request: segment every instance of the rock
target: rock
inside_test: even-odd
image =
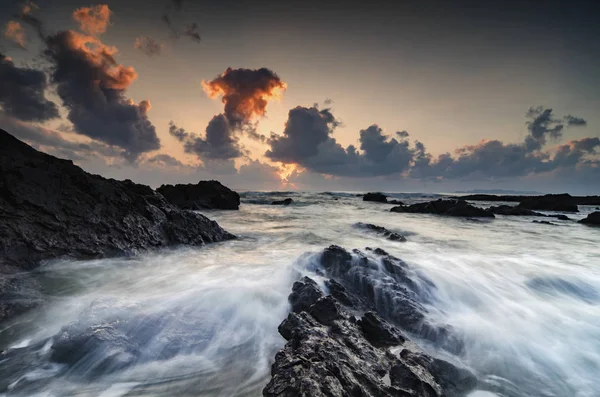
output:
[[[354,226],[358,228],[374,232],[386,238],[391,241],[405,242],[407,241],[406,237],[399,234],[391,231],[383,227],[372,224],[366,224],[361,222],[357,222]]]
[[[374,202],[387,203],[387,197],[383,194],[378,192],[372,193],[374,192],[366,193],[363,197],[363,201],[369,201]]]
[[[434,214],[461,217],[489,217],[494,218],[494,214],[490,211],[470,205],[465,200],[449,200],[439,199],[434,201],[419,203],[407,206],[400,206],[394,207],[389,211],[400,213],[417,213]]]
[[[274,201],[270,204],[273,205],[282,205],[286,206],[291,204],[293,201],[293,199],[291,198],[285,198],[287,199],[276,201]]]
[[[578,212],[578,208],[572,196],[566,193],[564,194],[550,194],[542,196],[536,196],[524,198],[518,205],[518,207],[534,210]]]
[[[228,188],[214,179],[209,181],[201,181],[197,184],[187,184],[165,185],[160,186],[156,191],[165,197],[168,202],[182,209],[198,210],[209,209],[238,210],[240,203],[240,197],[238,193]]]
[[[517,216],[545,216],[545,215],[528,209],[517,206],[503,205],[498,206],[493,206],[488,208],[488,211],[498,215]]]
[[[558,215],[547,215],[550,217],[554,217],[560,220],[565,220],[567,221],[572,219],[568,217],[568,216],[560,214],[556,214]]]
[[[459,197],[464,200],[475,201],[512,202],[521,202],[525,200],[536,200],[540,199],[545,196],[539,196],[510,195],[503,195],[477,194],[472,195],[468,195]],[[573,203],[579,205],[596,205],[600,204],[600,196],[570,196]],[[562,194],[561,196],[569,196],[568,194]]]
[[[600,210],[600,207],[596,207],[595,210]]]
[[[477,380],[470,371],[445,361],[434,358],[420,351],[412,343],[410,351],[403,345],[408,341],[395,326],[372,312],[365,313],[359,321],[354,320],[354,315],[334,295],[327,295],[310,304],[312,297],[307,296],[308,301],[301,305],[310,309],[299,312],[291,312],[279,327],[279,332],[287,341],[285,347],[276,354],[271,370],[271,379],[263,390],[263,396],[274,397],[309,396],[313,397],[346,396],[373,397],[377,396],[456,397],[466,394],[476,386]],[[305,285],[317,285],[305,279],[301,282]],[[389,347],[393,347],[397,352],[393,354]]]
[[[35,268],[44,260],[65,257],[84,259],[133,254],[144,250],[179,244],[199,245],[234,238],[216,223],[199,214],[179,209],[166,201],[164,197],[147,186],[136,184],[128,180],[118,181],[87,173],[72,163],[37,151],[4,131],[0,130],[0,273],[0,295],[13,294],[15,287],[5,269],[16,268],[21,272]],[[21,311],[14,308],[10,309],[3,308],[0,314],[9,315]]]
[[[292,292],[289,296],[288,300],[291,306],[291,311],[297,313],[303,311],[307,311],[310,306],[311,306],[324,296],[321,290],[316,283],[308,277],[304,277],[303,279],[294,283],[292,288]]]
[[[594,212],[590,214],[585,218],[579,221],[579,223],[598,226],[600,225],[600,212]]]
[[[555,225],[557,224],[547,221],[541,221],[535,220],[531,222],[534,223],[549,225]]]
[[[390,200],[386,202],[389,204],[400,205],[404,205],[404,203],[402,201],[398,200]]]

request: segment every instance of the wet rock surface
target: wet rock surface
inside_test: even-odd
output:
[[[572,212],[578,212],[578,207],[576,202],[570,194],[549,194],[547,195],[523,198],[518,205],[518,207],[533,210],[561,211]]]
[[[469,204],[463,200],[452,200],[438,199],[438,200],[404,206],[393,207],[390,211],[400,213],[415,213],[432,214],[461,217],[485,217],[494,218],[494,214],[490,211]]]
[[[65,257],[77,259],[86,259],[133,254],[144,250],[179,244],[198,245],[235,238],[217,224],[200,214],[182,210],[168,203],[165,198],[147,186],[136,184],[128,180],[118,181],[87,173],[72,163],[37,151],[4,131],[0,130],[0,295],[3,303],[0,308],[0,321],[20,312],[36,302],[33,284],[22,277],[14,274],[35,268],[44,260]]]
[[[162,195],[172,204],[180,208],[193,210],[212,209],[235,210],[239,209],[240,201],[240,197],[238,193],[232,190],[215,180],[201,181],[197,184],[187,184],[165,185],[160,186],[156,191]]]
[[[373,232],[384,237],[389,240],[392,241],[404,242],[407,241],[406,237],[398,233],[389,230],[381,226],[377,226],[377,225],[359,222],[354,225],[357,228]]]
[[[387,196],[381,193],[377,192],[371,192],[364,195],[363,196],[363,201],[369,201],[373,202],[388,203]]]
[[[272,200],[271,205],[282,205],[286,206],[291,204],[293,203],[293,199],[291,198],[287,198],[283,200],[279,200],[273,201]]]
[[[359,252],[353,255],[339,247],[333,246],[321,253],[321,262],[326,275],[333,278],[325,282],[329,295],[322,291],[315,281],[307,277],[295,283],[290,298],[292,311],[279,327],[279,332],[287,341],[286,345],[276,356],[271,372],[272,378],[263,391],[263,396],[411,396],[420,397],[463,396],[477,386],[476,377],[471,371],[422,352],[394,322],[387,320],[372,301],[358,293],[354,283],[369,285],[369,273],[375,265],[379,266],[376,259],[363,256]],[[403,281],[395,281],[395,288],[418,293],[417,282],[410,283],[405,265],[395,258],[387,256],[380,259],[388,261],[388,271],[381,270],[379,276]],[[409,313],[422,307],[417,308],[404,296],[397,295],[395,304],[400,308],[405,301],[410,307],[404,312]],[[349,275],[353,268],[371,269],[366,273],[357,272],[353,277]],[[353,266],[353,258],[358,260]]]
[[[579,223],[596,226],[600,226],[600,211],[598,211],[590,214],[585,218],[579,221]]]

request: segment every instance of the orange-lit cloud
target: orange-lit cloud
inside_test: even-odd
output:
[[[225,114],[232,124],[237,127],[254,119],[264,115],[269,101],[273,99],[279,99],[288,86],[274,72],[266,68],[256,69],[235,69],[229,68],[222,74],[209,82],[203,81],[202,85],[204,90],[210,98],[222,97],[222,101],[225,105]]]
[[[289,182],[289,178],[293,175],[296,174],[300,174],[303,170],[298,165],[294,164],[292,164],[280,163],[279,167],[278,168],[278,175],[280,178],[282,182]]]
[[[32,10],[36,10],[40,8],[34,3],[35,2],[29,1],[22,7],[21,11],[21,15],[26,15],[30,14]]]
[[[149,56],[160,55],[166,46],[162,43],[158,42],[152,38],[147,36],[141,36],[136,38],[134,44],[134,48],[139,50],[145,54]]]
[[[25,31],[23,27],[19,22],[15,21],[9,21],[6,26],[5,35],[6,38],[17,43],[20,47],[24,49],[26,44],[26,40]]]
[[[108,6],[108,5],[103,4],[89,7],[83,7],[78,9],[73,12],[73,19],[78,22],[79,22],[81,30],[91,35],[97,35],[105,32],[110,22],[110,17],[112,13]]]

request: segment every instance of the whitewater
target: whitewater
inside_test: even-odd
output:
[[[243,192],[240,211],[205,211],[201,212],[238,237],[234,240],[198,247],[175,248],[131,257],[84,261],[51,261],[31,273],[43,286],[46,303],[0,329],[0,390],[6,390],[2,396],[89,396],[110,397],[143,396],[259,396],[269,377],[274,354],[286,344],[276,329],[289,311],[287,299],[293,283],[305,274],[314,277],[313,269],[319,252],[333,243],[349,250],[379,247],[399,258],[437,284],[436,297],[426,305],[430,322],[450,325],[464,344],[464,351],[455,356],[415,337],[411,338],[427,352],[466,365],[476,373],[481,384],[471,397],[563,396],[600,397],[600,229],[552,218],[553,225],[533,223],[536,217],[498,215],[495,219],[475,220],[420,214],[389,213],[391,205],[364,201],[354,193]],[[95,365],[114,352],[92,347],[72,368],[47,360],[48,352],[63,328],[74,324],[110,324],[128,320],[130,334],[141,348],[144,360],[111,372]],[[406,236],[407,242],[389,241],[384,237],[355,226],[359,222],[374,224]],[[408,204],[432,200],[438,195],[389,194]],[[593,207],[580,206],[580,213],[568,216],[577,221],[593,211]],[[291,197],[295,201],[291,206],[271,206],[271,201]],[[5,385],[7,372],[22,374],[18,380]],[[493,203],[477,202],[477,206],[486,207]]]

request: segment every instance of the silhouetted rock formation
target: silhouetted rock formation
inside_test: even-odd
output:
[[[3,303],[0,307],[0,318],[22,311],[37,299],[34,292],[31,301],[21,295],[33,286],[17,275],[19,271],[33,269],[43,260],[61,257],[84,259],[130,254],[143,250],[178,244],[200,245],[235,237],[214,222],[199,214],[178,209],[149,187],[128,181],[118,181],[87,173],[70,161],[57,158],[37,151],[4,131],[0,130],[0,299]]]
[[[477,379],[469,370],[430,356],[420,350],[389,318],[398,320],[410,329],[423,331],[424,317],[409,315],[416,311],[423,313],[425,309],[417,304],[415,300],[426,300],[428,292],[423,290],[409,276],[410,271],[402,261],[386,255],[381,258],[382,268],[372,259],[357,251],[358,261],[352,259],[351,254],[339,247],[331,246],[322,253],[321,262],[326,276],[333,278],[326,283],[331,295],[325,295],[314,281],[307,277],[295,283],[290,298],[292,311],[279,327],[280,334],[287,340],[287,344],[276,356],[271,371],[272,378],[263,391],[263,395],[268,397],[307,396],[323,397],[328,396],[391,396],[456,397],[464,395],[477,386]],[[434,290],[436,288],[427,280],[424,285]]]
[[[590,214],[585,218],[579,221],[579,223],[590,225],[600,226],[600,212],[594,212]]]
[[[515,195],[503,195],[481,194],[475,194],[462,196],[459,198],[461,199],[472,201],[489,201],[496,202],[494,201],[509,202],[521,202],[527,199],[537,199],[543,197],[539,195],[535,196]],[[570,196],[572,203],[578,205],[600,205],[600,196]],[[563,196],[568,194],[562,194],[560,195],[553,195],[556,196]]]
[[[209,181],[201,181],[197,184],[161,185],[156,191],[162,195],[172,204],[180,208],[193,210],[212,209],[235,210],[239,209],[240,201],[240,197],[238,193],[228,188],[214,179]]]
[[[515,216],[545,216],[545,215],[528,209],[517,206],[503,205],[498,206],[493,206],[488,208],[489,211],[493,213],[498,215]]]
[[[470,205],[465,200],[450,200],[438,199],[438,200],[410,205],[393,207],[390,211],[400,213],[417,213],[432,214],[461,217],[489,217],[494,218],[494,214],[490,211]]]
[[[377,192],[373,193],[373,192],[369,193],[368,193],[363,196],[363,201],[369,201],[373,202],[388,203],[387,198],[384,194]]]
[[[533,210],[562,211],[571,212],[578,212],[578,208],[572,196],[568,194],[548,194],[548,195],[524,198],[518,205],[518,207]]]
[[[383,227],[372,224],[367,224],[360,222],[354,225],[355,227],[366,230],[374,232],[387,238],[388,240],[393,241],[406,242],[406,237],[399,234],[391,231]]]
[[[293,201],[293,199],[291,198],[287,198],[283,200],[274,201],[270,204],[273,205],[282,205],[286,206],[291,204]]]

